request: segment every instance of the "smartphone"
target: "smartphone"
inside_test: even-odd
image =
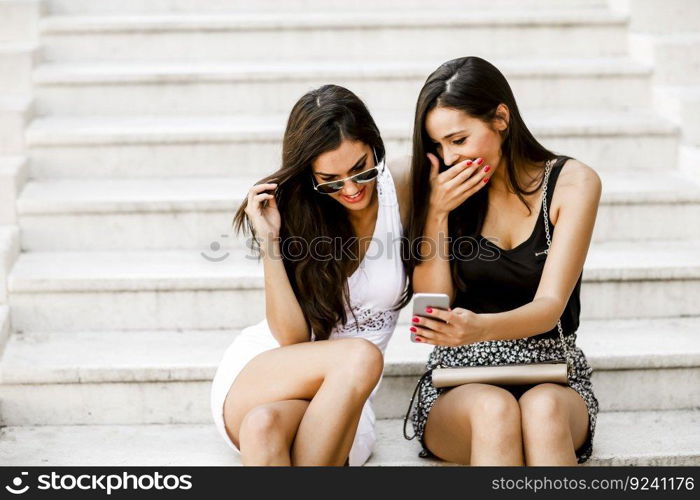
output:
[[[448,310],[450,306],[449,298],[447,294],[437,293],[416,293],[413,297],[413,315],[416,316],[427,317],[439,321],[443,321],[426,312],[426,308],[429,307],[436,309]],[[416,342],[414,333],[412,332],[410,337],[412,342]]]

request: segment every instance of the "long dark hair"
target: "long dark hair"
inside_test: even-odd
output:
[[[314,240],[314,251],[322,255],[332,255],[334,239],[340,238],[344,241],[355,236],[345,208],[330,196],[320,195],[313,189],[311,165],[323,153],[337,149],[344,140],[359,141],[373,148],[380,162],[385,156],[385,148],[379,130],[364,103],[351,91],[336,85],[325,85],[302,96],[292,108],[283,138],[282,164],[280,169],[257,183],[277,182],[275,196],[281,218],[280,234],[282,257],[289,280],[309,326],[317,340],[327,339],[336,323],[347,324],[345,305],[350,303],[347,279],[352,273],[353,259],[321,259],[297,257],[298,248],[288,242],[309,243]],[[252,236],[253,248],[259,250],[259,242],[245,213],[247,201],[243,201],[234,218],[234,230]]]
[[[412,199],[406,243],[412,247],[403,249],[410,286],[412,290],[412,271],[421,259],[419,250],[425,227],[428,207],[430,163],[426,156],[428,152],[436,153],[431,140],[425,128],[426,115],[436,107],[456,109],[490,124],[496,119],[498,104],[505,104],[509,110],[508,128],[502,133],[501,151],[505,159],[508,184],[531,213],[531,209],[523,195],[533,194],[541,188],[542,180],[531,191],[527,191],[519,183],[515,172],[527,163],[539,163],[555,158],[555,154],[540,144],[526,126],[521,116],[512,91],[505,77],[494,65],[479,57],[463,57],[448,61],[437,68],[427,79],[418,97],[414,121],[412,163],[411,167]],[[481,232],[488,201],[486,189],[481,189],[448,215],[449,235],[453,242],[464,236],[477,237]],[[452,259],[452,273],[458,288],[464,289],[465,285],[454,268],[456,260]]]

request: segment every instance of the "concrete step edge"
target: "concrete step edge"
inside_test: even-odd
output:
[[[239,331],[141,331],[32,333],[11,336],[0,364],[0,381],[5,384],[33,385],[38,384],[200,381],[210,381],[224,353]],[[700,317],[645,320],[592,320],[583,322],[577,333],[577,345],[582,348],[594,370],[700,368]],[[419,376],[424,370],[431,347],[410,343],[406,325],[399,325],[391,340],[385,358],[385,376]]]

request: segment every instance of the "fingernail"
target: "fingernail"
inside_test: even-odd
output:
[[[490,171],[491,168],[488,164],[484,169],[484,171],[483,169],[484,173],[486,173]]]
[[[418,331],[417,330],[415,327],[410,327],[410,331],[414,333]]]
[[[484,178],[483,181],[485,183],[487,183],[489,180],[489,178]]]
[[[423,340],[421,338],[417,337],[415,338],[416,342],[423,342]]]
[[[433,311],[434,310],[430,307],[427,307],[426,310],[427,313],[432,313]]]
[[[473,160],[469,160],[466,162],[466,166],[471,166],[473,162],[471,161]]]
[[[483,159],[481,158],[480,158],[476,161],[477,165],[481,165],[483,163]]]
[[[413,317],[412,320],[412,322],[417,323],[419,322],[419,319],[417,317]]]

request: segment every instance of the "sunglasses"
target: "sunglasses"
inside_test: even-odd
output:
[[[375,179],[383,171],[384,161],[380,162],[377,161],[376,152],[373,151],[375,162],[375,166],[369,169],[343,179],[342,179],[316,184],[312,176],[312,182],[316,191],[323,194],[333,194],[342,190],[346,181],[351,181],[357,184],[365,184]]]

